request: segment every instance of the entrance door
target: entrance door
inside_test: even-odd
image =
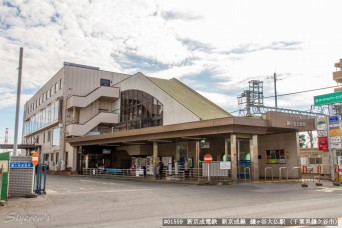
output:
[[[176,160],[178,164],[178,166],[183,167],[184,167],[185,161],[189,160],[188,159],[188,143],[186,142],[181,142],[177,143]]]
[[[237,168],[238,166],[237,172],[238,178],[249,178],[251,167],[250,148],[250,140],[248,139],[238,139],[237,142],[238,157],[237,162],[238,160]]]

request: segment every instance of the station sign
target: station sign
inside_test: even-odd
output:
[[[10,168],[33,168],[34,166],[32,162],[28,161],[19,161],[13,162],[15,161],[10,161]]]
[[[314,96],[314,105],[317,106],[329,104],[333,103],[337,103],[342,102],[342,92],[336,92],[334,93],[327,94],[316,96]]]

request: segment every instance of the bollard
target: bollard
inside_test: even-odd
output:
[[[335,183],[334,181],[333,185],[338,186],[340,186],[339,179],[339,165],[335,165],[334,167],[335,177]]]
[[[303,177],[302,187],[308,187],[307,179],[304,179]],[[303,165],[302,168],[302,173],[306,175],[307,173],[307,166]]]
[[[322,186],[322,183],[320,181],[321,171],[321,167],[319,164],[317,167],[318,179],[318,183],[316,183],[316,186]]]

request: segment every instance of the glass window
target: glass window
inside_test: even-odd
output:
[[[53,131],[53,137],[52,146],[59,146],[60,136],[60,129],[58,128],[54,128]]]
[[[47,136],[47,142],[50,142],[51,136],[51,131],[48,131]]]
[[[110,80],[106,79],[100,79],[100,85],[103,86],[110,86]]]
[[[310,164],[322,164],[322,158],[316,157],[310,157],[309,160]]]
[[[59,84],[60,88],[58,89],[62,89],[62,80],[61,78]]]
[[[159,126],[163,124],[163,112],[162,103],[152,96],[151,95],[139,90],[129,90],[121,92],[121,110],[120,119],[121,123],[127,122],[127,128],[130,129],[143,128],[148,127]]]
[[[56,100],[46,107],[35,114],[28,120],[24,122],[25,128],[25,132],[24,130],[25,135],[26,135],[42,128],[48,125],[57,121],[59,117],[60,113],[59,106],[60,108],[60,101]],[[31,112],[30,108],[28,108],[28,112]],[[32,106],[36,103],[34,103],[30,106]]]
[[[55,92],[58,92],[59,88],[59,84],[58,81],[55,85]]]

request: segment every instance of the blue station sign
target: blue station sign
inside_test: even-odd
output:
[[[20,161],[16,162],[10,161],[10,168],[32,168],[34,167],[32,162],[28,161]]]

